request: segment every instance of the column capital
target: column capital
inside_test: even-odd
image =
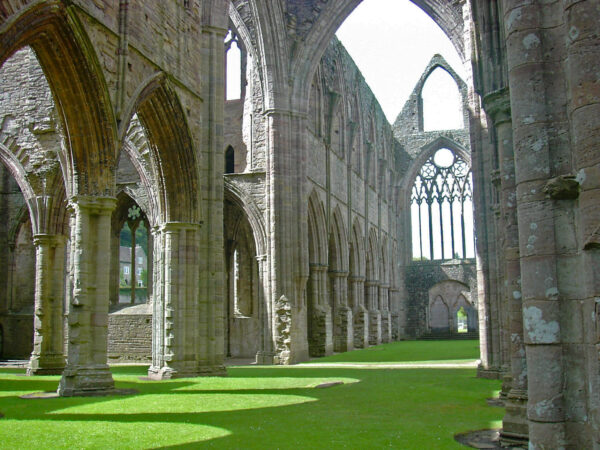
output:
[[[379,280],[367,279],[365,281],[365,285],[366,287],[379,286]]]
[[[511,110],[509,90],[507,87],[487,94],[483,99],[483,106],[485,111],[492,119],[495,126],[497,126],[502,123],[507,123],[511,122]]]
[[[91,214],[100,215],[110,215],[116,206],[116,198],[108,196],[75,195],[69,199],[68,206],[72,211],[78,210],[85,210]]]
[[[342,278],[349,276],[347,271],[331,270],[328,272],[331,277]]]
[[[50,234],[38,233],[33,236],[33,242],[34,246],[46,245],[52,247],[61,246],[66,244],[67,237],[61,234]]]

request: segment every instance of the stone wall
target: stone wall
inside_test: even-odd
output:
[[[152,310],[149,304],[122,307],[110,313],[108,320],[108,358],[109,362],[139,362],[150,363],[152,358]]]

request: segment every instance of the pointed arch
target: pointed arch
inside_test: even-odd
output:
[[[309,260],[309,264],[317,264],[326,265],[328,261],[328,254],[327,231],[324,208],[322,203],[318,197],[318,194],[313,190],[308,201],[308,226]]]
[[[348,242],[347,229],[341,212],[339,206],[336,206],[332,215],[330,235],[330,242],[329,246],[330,250],[329,261],[329,270],[346,272],[349,266],[348,257]]]
[[[67,167],[68,196],[78,194],[107,195],[114,194],[114,170],[116,159],[116,127],[108,91],[95,52],[72,7],[65,6],[64,2],[52,1],[47,2],[37,1],[18,10],[6,11],[0,30],[0,66],[17,50],[28,45],[34,50],[50,86],[63,125],[68,156],[65,160]]]
[[[164,73],[156,73],[145,80],[138,88],[134,96],[126,107],[119,133],[124,135],[134,114],[138,116],[148,139],[154,177],[158,185],[158,202],[160,220],[165,222],[174,221],[196,223],[200,221],[200,213],[198,205],[198,195],[199,187],[196,157],[185,114],[178,97]]]
[[[352,277],[364,277],[366,265],[365,256],[365,239],[358,218],[355,218],[353,223],[350,241],[349,270]]]

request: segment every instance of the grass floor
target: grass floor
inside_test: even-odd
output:
[[[59,376],[25,377],[20,369],[0,370],[0,411],[5,417],[0,420],[0,448],[188,448],[211,447],[232,449],[261,448],[375,448],[424,449],[463,448],[452,439],[456,432],[499,426],[504,409],[486,405],[486,398],[495,396],[500,387],[500,381],[475,378],[475,369],[418,369],[406,368],[380,369],[373,363],[473,359],[477,358],[476,341],[447,341],[443,342],[399,342],[320,359],[324,361],[366,363],[364,368],[318,368],[307,364],[291,367],[246,366],[228,368],[229,377],[185,379],[157,382],[138,380],[147,371],[141,366],[112,367],[117,388],[133,388],[139,391],[138,395],[88,398],[20,399],[20,395],[33,392],[56,390]],[[344,381],[343,385],[326,388],[314,387],[328,381]]]

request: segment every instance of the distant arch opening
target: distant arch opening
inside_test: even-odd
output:
[[[462,101],[459,89],[455,81],[452,77],[445,69],[438,67],[431,72],[424,85],[421,93],[423,109],[423,131],[431,131],[457,129],[464,128]]]

